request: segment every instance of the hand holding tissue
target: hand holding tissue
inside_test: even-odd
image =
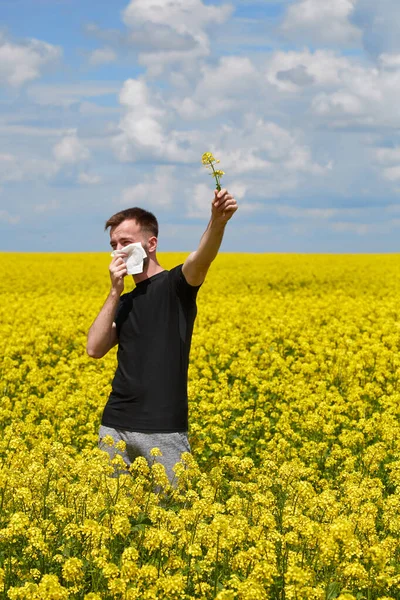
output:
[[[117,256],[121,256],[125,263],[127,267],[127,274],[131,275],[138,274],[143,272],[143,262],[147,255],[141,243],[139,242],[130,244],[119,250],[114,250],[111,254],[112,257]]]

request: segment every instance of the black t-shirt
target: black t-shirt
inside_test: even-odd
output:
[[[187,282],[180,265],[169,271],[165,270],[137,284],[133,291],[121,296],[115,319],[118,338],[118,365],[112,384],[112,390],[103,413],[102,424],[109,427],[131,431],[150,432],[163,432],[188,431],[188,419],[187,377],[191,339],[197,311],[196,298],[199,287],[190,286]]]

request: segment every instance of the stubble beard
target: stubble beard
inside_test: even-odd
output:
[[[146,244],[142,244],[147,256],[143,259],[143,271],[146,271],[150,263],[150,260],[148,246],[147,242]]]

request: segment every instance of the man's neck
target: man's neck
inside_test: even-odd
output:
[[[148,263],[145,267],[145,269],[142,273],[133,275],[133,278],[136,284],[137,284],[165,270],[157,261],[158,260],[150,259]]]

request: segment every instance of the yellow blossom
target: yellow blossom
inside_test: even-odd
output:
[[[80,582],[84,575],[83,570],[83,564],[81,559],[75,558],[71,558],[66,560],[63,566],[62,571],[63,578],[68,582]]]
[[[221,162],[215,158],[211,152],[205,152],[202,156],[202,164],[213,171],[209,174],[215,178],[217,191],[221,191],[220,178],[225,174],[224,171],[214,169],[214,164]]]
[[[6,255],[0,256],[3,270],[0,310],[2,380],[0,410],[0,555],[4,558],[0,570],[0,593],[11,600],[117,599],[132,600],[211,598],[222,600],[266,600],[284,595],[289,600],[324,600],[327,596],[350,600],[362,595],[381,600],[395,599],[400,585],[400,485],[400,395],[399,256],[218,255],[198,296],[198,315],[193,333],[188,384],[190,420],[189,439],[193,453],[184,453],[174,469],[178,485],[170,487],[156,449],[150,462],[139,456],[128,469],[120,455],[114,461],[117,472],[105,451],[97,447],[99,425],[115,368],[115,348],[100,361],[90,360],[85,353],[86,333],[107,291],[107,256],[98,255]],[[162,265],[169,269],[185,260],[186,254],[163,254]],[[24,298],[24,311],[9,310]],[[116,444],[121,455],[125,444]]]
[[[162,453],[160,449],[158,448],[152,448],[150,452],[150,455],[154,457],[157,457],[162,456]]]

